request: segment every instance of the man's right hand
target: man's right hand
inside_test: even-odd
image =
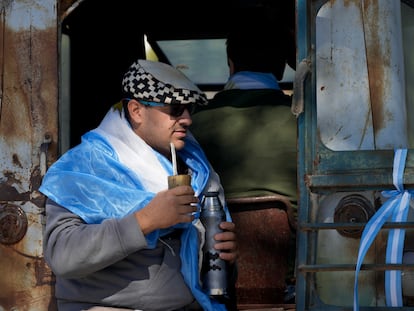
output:
[[[194,191],[191,186],[180,186],[157,193],[155,197],[143,208],[135,213],[135,216],[144,234],[147,234],[155,230],[171,227],[179,223],[191,222],[194,218],[193,214],[197,209],[197,207],[198,199],[195,195]]]

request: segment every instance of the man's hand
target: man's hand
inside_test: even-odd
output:
[[[214,247],[218,250],[221,250],[220,254],[220,258],[229,262],[234,263],[238,257],[238,252],[237,241],[235,224],[231,222],[222,222],[219,227],[224,231],[221,233],[217,233],[214,237],[217,242]]]
[[[157,193],[155,197],[143,208],[135,213],[135,216],[144,234],[147,234],[155,230],[171,227],[179,223],[191,222],[195,217],[191,214],[196,211],[197,207],[194,203],[198,203],[198,199],[194,194],[194,190],[189,186],[180,186]]]

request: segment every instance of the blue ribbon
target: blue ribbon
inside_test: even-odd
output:
[[[397,190],[382,191],[383,196],[389,198],[368,222],[363,231],[361,238],[355,274],[354,293],[354,311],[359,311],[358,284],[358,275],[364,258],[368,250],[384,223],[389,219],[393,222],[405,222],[407,219],[412,191],[404,190],[403,183],[403,177],[407,153],[407,149],[395,149],[393,169],[393,184]],[[387,306],[398,307],[402,307],[402,295],[401,270],[387,270],[385,273],[385,280],[386,302]],[[389,231],[386,255],[386,264],[402,264],[402,258],[405,235],[405,229],[394,228]]]

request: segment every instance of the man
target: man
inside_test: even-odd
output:
[[[234,30],[229,32],[226,42],[227,61],[229,68],[229,78],[223,89],[212,98],[207,106],[200,107],[194,115],[191,130],[219,175],[230,207],[233,211],[233,221],[251,229],[239,231],[239,238],[245,242],[240,247],[239,273],[237,288],[239,301],[248,303],[248,298],[245,302],[242,297],[260,297],[260,303],[272,303],[291,302],[292,299],[285,295],[286,284],[294,284],[296,214],[297,194],[297,125],[295,116],[290,112],[291,98],[282,91],[278,81],[283,78],[286,63],[295,69],[295,45],[293,32],[283,24],[276,25],[266,19],[267,13],[250,10],[238,21],[233,23]],[[255,208],[259,209],[255,203],[265,201],[283,208],[287,213],[274,215],[275,209],[251,211]],[[270,37],[268,29],[278,29],[278,37]],[[262,282],[258,287],[252,280],[251,275],[255,275]],[[274,251],[269,255],[269,244]]]
[[[122,102],[112,107],[98,127],[82,136],[82,143],[70,150],[51,166],[44,178],[40,191],[48,197],[46,208],[47,219],[44,240],[45,259],[56,276],[56,295],[59,311],[66,311],[113,308],[125,308],[131,310],[226,310],[225,305],[209,297],[202,291],[199,281],[199,236],[198,205],[199,199],[206,191],[219,191],[221,200],[225,204],[222,186],[200,147],[187,130],[192,122],[190,114],[194,105],[203,105],[206,101],[205,95],[181,73],[168,65],[158,62],[138,60],[129,69],[122,81],[124,96]],[[220,224],[224,232],[215,236],[217,249],[221,250],[220,257],[231,265],[235,263],[237,253],[235,227],[226,208],[227,221]],[[179,186],[168,190],[167,178],[173,173],[171,143],[177,151],[178,174],[191,174],[191,186]]]
[[[261,14],[255,20],[253,14],[249,14],[249,23],[239,23],[235,30],[228,34],[226,47],[230,76],[222,91],[217,93],[207,106],[199,106],[194,116],[191,131],[203,147],[210,161],[220,176],[227,198],[246,196],[259,196],[277,194],[285,195],[291,200],[292,204],[296,204],[296,144],[297,132],[296,117],[290,112],[291,98],[281,90],[278,80],[282,80],[286,64],[295,68],[293,51],[291,45],[294,38],[281,32],[275,43],[265,30],[273,26],[264,21]]]

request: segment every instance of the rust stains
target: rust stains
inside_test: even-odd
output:
[[[40,166],[40,148],[45,139],[45,132],[52,137],[58,137],[57,113],[58,101],[58,33],[55,10],[57,2],[53,0],[36,1],[24,0],[13,6],[13,1],[0,1],[0,167],[0,206],[11,206],[13,202],[19,202],[24,206],[28,224],[27,233],[23,225],[19,227],[21,215],[9,210],[3,210],[0,227],[4,243],[0,244],[0,310],[57,310],[53,298],[53,277],[42,256],[42,243],[41,234],[44,211],[44,197],[36,191],[41,183]],[[57,152],[55,143],[52,151]],[[54,153],[48,152],[54,157]]]
[[[50,270],[45,263],[43,259],[39,257],[23,256],[16,256],[17,252],[13,247],[9,246],[0,245],[0,252],[2,255],[2,265],[0,265],[0,286],[1,290],[0,295],[0,308],[7,310],[46,310],[45,304],[53,304],[54,302],[49,300],[52,295],[54,279]],[[57,310],[56,306],[54,308],[48,310]],[[15,273],[10,273],[10,271],[15,271]]]
[[[380,36],[382,32],[380,22],[381,24],[380,11],[378,1],[374,0],[363,1],[364,7],[364,25],[366,33],[365,37],[366,43],[366,51],[369,82],[371,102],[372,112],[372,119],[374,131],[378,132],[386,126],[385,121],[386,115],[384,107],[385,106],[387,79],[385,68],[390,66],[389,62],[390,58],[390,51],[389,42],[385,42],[385,45],[381,44],[381,40]]]
[[[28,223],[27,217],[24,211],[19,206],[10,204],[0,204],[0,244],[14,244],[20,241],[25,235],[27,231]]]
[[[20,161],[19,162],[19,158],[17,154],[13,154],[12,158],[13,164],[19,167],[22,167],[22,165]]]
[[[4,178],[0,183],[0,202],[3,201],[28,201],[30,198],[30,193],[29,191],[22,193],[17,192],[16,184],[21,184],[20,180],[17,178],[15,176],[12,172],[3,172],[4,174]]]
[[[58,129],[57,123],[58,81],[58,69],[57,36],[56,23],[54,27],[37,29],[35,26],[26,28],[20,27],[18,32],[8,25],[10,18],[8,12],[0,11],[1,16],[0,25],[0,30],[2,34],[0,41],[0,67],[0,93],[1,97],[0,114],[0,161],[2,168],[0,175],[0,201],[30,201],[30,191],[38,188],[41,181],[39,170],[40,148],[46,132],[51,137],[57,137]],[[52,149],[48,149],[50,158],[46,159],[52,162],[56,159],[57,145],[52,143]]]
[[[55,283],[55,277],[50,268],[45,262],[45,261],[40,258],[36,258],[34,264],[36,279],[36,285],[39,286],[48,285],[52,285],[52,287]]]
[[[344,8],[348,7],[352,5],[355,6],[359,6],[360,0],[343,0],[343,6]]]
[[[35,141],[43,141],[45,129],[54,129],[51,133],[55,138],[57,134],[57,128],[58,74],[57,35],[56,28],[52,27],[39,30],[32,28],[16,31],[7,26],[7,16],[5,16],[6,22],[2,44],[8,48],[4,50],[2,65],[3,79],[1,93],[3,97],[0,115],[0,134],[13,146],[12,140],[24,141],[31,138]]]

